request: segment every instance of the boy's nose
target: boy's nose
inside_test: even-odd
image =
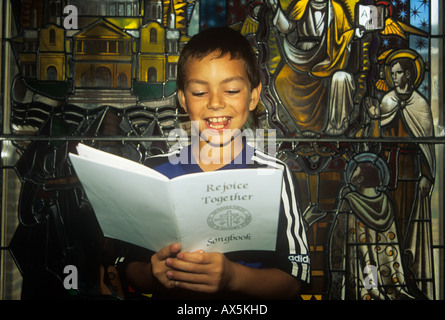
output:
[[[208,105],[208,109],[212,109],[215,110],[219,109],[224,108],[224,104],[222,102],[221,97],[217,94],[212,94],[211,93],[210,98]]]

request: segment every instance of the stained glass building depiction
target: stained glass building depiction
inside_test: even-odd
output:
[[[177,128],[190,129],[188,115],[178,106],[176,86],[177,62],[182,48],[193,35],[206,28],[225,25],[239,31],[249,40],[257,56],[263,87],[260,103],[245,126],[250,129],[264,129],[274,133],[273,145],[264,146],[287,164],[294,174],[310,252],[311,282],[295,300],[444,299],[444,255],[443,160],[445,137],[443,114],[443,24],[444,6],[441,1],[397,0],[265,0],[261,1],[197,0],[3,0],[1,4],[1,115],[2,195],[1,214],[0,297],[5,300],[41,298],[122,298],[151,299],[147,296],[137,296],[120,281],[113,259],[117,243],[102,237],[93,213],[67,155],[80,142],[142,163],[150,156],[168,152],[176,141],[168,135]],[[67,266],[76,266],[79,273],[78,288],[67,290],[64,286]]]

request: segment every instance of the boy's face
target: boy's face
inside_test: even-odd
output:
[[[201,59],[191,58],[187,61],[185,68],[185,82],[183,91],[179,90],[178,95],[181,105],[189,115],[191,121],[199,124],[199,132],[202,139],[207,140],[211,136],[217,138],[214,142],[224,145],[231,140],[230,130],[237,129],[241,130],[247,119],[250,111],[255,109],[260,97],[261,85],[252,89],[242,59],[230,59],[230,54],[220,57],[217,51]]]

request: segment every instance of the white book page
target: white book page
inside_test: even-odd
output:
[[[282,171],[278,169],[241,169],[189,174],[169,180],[162,174],[152,174],[155,170],[126,159],[82,145],[79,148],[79,155],[69,154],[70,158],[96,215],[98,221],[105,236],[128,242],[156,251],[174,242],[181,242],[184,251],[199,250],[225,252],[244,250],[275,250],[282,182]]]
[[[104,163],[108,164],[111,166],[124,169],[138,172],[142,172],[147,175],[151,175],[160,179],[169,180],[164,175],[148,167],[136,162],[116,155],[93,148],[82,144],[78,144],[76,148],[79,156],[89,159],[98,161]]]
[[[172,190],[174,194],[176,214],[181,235],[183,251],[192,251],[200,249],[210,252],[225,252],[245,250],[275,250],[280,206],[282,181],[282,171],[277,169],[240,169],[238,170],[224,170],[186,176],[182,176],[172,181]],[[261,174],[260,170],[268,170],[268,174]]]
[[[173,242],[179,241],[175,216],[173,210],[173,202],[170,197],[168,181],[151,178],[134,170],[126,168],[119,168],[90,159],[86,159],[76,155],[69,154],[73,165],[96,215],[98,221],[105,236],[126,241],[156,251]]]

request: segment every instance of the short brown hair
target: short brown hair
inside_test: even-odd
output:
[[[213,52],[220,52],[220,58],[229,53],[232,59],[240,59],[243,61],[250,84],[252,89],[257,87],[260,83],[260,77],[256,57],[252,47],[248,40],[239,32],[229,27],[215,27],[206,29],[195,35],[190,39],[181,51],[178,63],[177,86],[178,90],[184,90],[185,80],[185,68],[186,64],[190,58],[194,58],[201,59]]]

